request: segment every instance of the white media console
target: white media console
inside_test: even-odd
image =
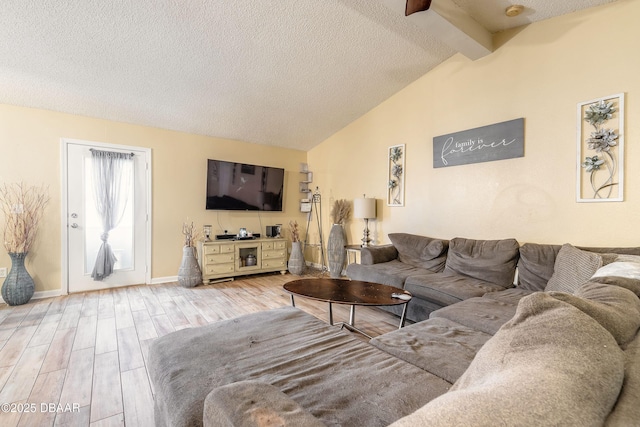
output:
[[[221,280],[237,276],[278,271],[285,275],[287,268],[287,241],[283,238],[260,238],[248,240],[216,240],[206,242],[202,241],[198,242],[198,258],[204,282]]]

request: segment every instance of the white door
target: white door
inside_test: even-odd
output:
[[[119,146],[71,140],[62,140],[63,168],[67,172],[63,179],[63,186],[66,191],[63,203],[63,225],[66,236],[66,248],[63,248],[63,258],[66,254],[67,289],[69,293],[137,284],[143,284],[149,282],[149,229],[149,200],[150,196],[149,167],[150,150],[133,147]],[[91,276],[103,233],[101,220],[95,205],[91,149],[129,153],[133,153],[132,162],[126,167],[131,167],[132,180],[122,190],[127,193],[127,202],[123,216],[117,227],[108,233],[108,241],[117,259],[113,274],[100,281],[94,280]]]

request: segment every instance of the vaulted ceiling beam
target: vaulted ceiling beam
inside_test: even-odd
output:
[[[486,56],[493,51],[493,41],[491,33],[472,18],[451,0],[433,0],[430,9],[426,11],[414,13],[404,18],[429,31],[434,35],[438,36],[441,40],[452,48],[473,60]],[[406,0],[381,0],[385,5],[398,14],[405,15]]]

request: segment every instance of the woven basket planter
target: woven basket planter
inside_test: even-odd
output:
[[[35,288],[34,282],[25,267],[25,259],[28,253],[9,253],[12,263],[10,271],[3,283],[1,291],[4,301],[11,306],[26,304],[31,299],[34,294]]]

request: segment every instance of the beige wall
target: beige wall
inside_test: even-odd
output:
[[[33,109],[0,105],[0,182],[48,183],[52,197],[38,242],[27,264],[36,281],[38,291],[60,289],[61,232],[60,227],[60,137],[152,148],[153,186],[152,278],[176,276],[181,256],[181,224],[188,216],[198,224],[212,223],[216,233],[225,228],[235,231],[240,227],[263,231],[263,226],[295,219],[306,226],[306,218],[298,212],[298,164],[307,160],[323,196],[323,228],[326,240],[329,230],[329,214],[332,202],[342,197],[350,200],[363,194],[378,197],[379,219],[371,224],[376,243],[386,243],[388,232],[409,232],[446,238],[456,237],[489,238],[515,237],[522,242],[569,242],[585,245],[638,245],[640,234],[635,224],[640,216],[640,145],[640,104],[640,56],[636,55],[640,31],[635,22],[640,14],[640,0],[620,0],[613,4],[523,27],[496,37],[497,51],[475,63],[458,54],[307,153]],[[585,204],[575,202],[576,136],[576,103],[621,92],[626,92],[626,185],[624,203]],[[207,157],[282,167],[286,169],[285,213],[216,213],[203,210]],[[432,169],[432,137],[511,119],[525,117],[525,158],[439,169]],[[385,206],[387,146],[406,143],[406,205],[392,208]],[[364,224],[352,220],[347,227],[349,243],[358,243]],[[9,257],[0,250],[0,267],[9,265]],[[311,238],[317,240],[317,225],[312,221]]]
[[[513,237],[522,242],[574,243],[584,245],[640,245],[640,124],[640,57],[638,53],[640,1],[622,0],[609,5],[527,26],[496,37],[497,49],[493,54],[473,62],[460,55],[456,55],[342,130],[308,153],[309,167],[314,170],[316,180],[327,200],[359,198],[363,193],[378,198],[379,220],[371,224],[377,243],[387,243],[387,233],[407,232],[440,237],[500,238]],[[621,92],[626,92],[626,116],[625,201],[621,203],[575,203],[577,103]],[[438,169],[433,169],[432,137],[512,119],[525,117],[525,156],[521,158]],[[406,143],[406,198],[404,207],[386,207],[386,147]],[[355,243],[362,237],[362,220],[350,222],[348,229],[349,243]],[[329,227],[327,214],[325,230]]]
[[[45,183],[49,186],[51,198],[36,246],[28,258],[27,268],[34,277],[37,291],[61,290],[61,179],[60,138],[67,138],[146,147],[152,150],[153,221],[152,240],[152,279],[176,275],[182,255],[181,223],[189,217],[200,227],[204,224],[212,224],[216,235],[226,228],[231,232],[236,232],[240,226],[249,230],[264,233],[264,226],[278,223],[287,224],[289,219],[304,220],[299,212],[298,199],[299,164],[306,161],[306,152],[195,135],[42,110],[0,105],[0,183],[21,181],[37,185]],[[285,168],[285,206],[283,213],[221,212],[204,210],[207,158],[244,162]],[[10,267],[10,260],[3,249],[0,253],[0,267]]]

